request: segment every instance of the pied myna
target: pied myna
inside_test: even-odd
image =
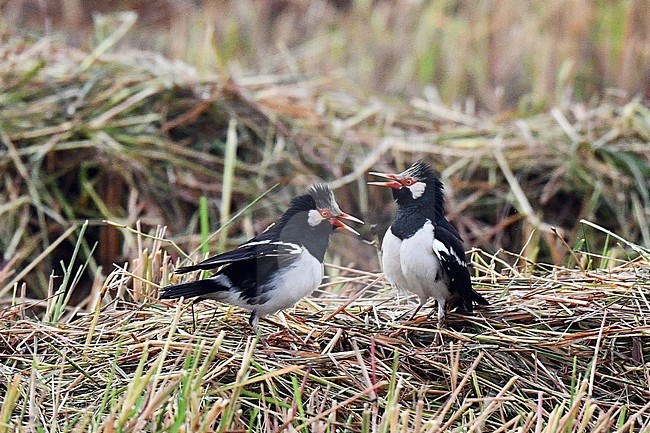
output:
[[[475,304],[487,305],[488,301],[473,289],[465,256],[462,240],[457,231],[446,219],[443,186],[429,165],[422,161],[418,161],[406,170],[398,174],[370,172],[371,175],[379,176],[390,180],[383,182],[368,182],[372,185],[390,187],[398,208],[396,218],[387,231],[382,242],[382,266],[387,279],[398,288],[418,295],[420,302],[412,317],[416,314],[429,298],[435,298],[438,304],[438,324],[444,318],[446,306],[471,313]]]
[[[358,219],[341,211],[330,188],[322,184],[315,184],[307,194],[295,197],[279,220],[265,231],[233,250],[213,256],[198,264],[177,269],[175,273],[185,273],[198,270],[216,270],[215,274],[205,279],[163,287],[160,292],[160,299],[195,297],[213,299],[251,311],[249,323],[256,330],[259,318],[292,306],[302,298],[311,294],[320,284],[324,274],[323,261],[330,237],[337,228],[344,228],[358,235],[356,231],[344,224],[342,220],[364,223]]]

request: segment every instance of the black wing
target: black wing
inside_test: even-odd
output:
[[[459,234],[454,226],[443,216],[441,218],[439,215],[436,221],[436,226],[440,226],[452,234],[460,241],[460,246],[462,252],[462,244],[463,240]]]
[[[302,247],[297,244],[269,239],[265,239],[261,236],[252,239],[246,243],[232,250],[211,257],[197,264],[176,269],[176,273],[185,273],[198,270],[208,270],[236,262],[251,260],[256,260],[269,257],[284,258],[294,257],[302,252]]]
[[[488,305],[488,301],[486,300],[472,288],[471,278],[465,256],[464,250],[458,234],[455,230],[451,231],[446,226],[440,225],[435,226],[433,249],[449,279],[449,289],[456,299],[452,306],[457,306],[460,310],[467,311],[472,311],[474,302],[483,305]]]

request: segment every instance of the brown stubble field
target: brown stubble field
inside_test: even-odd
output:
[[[650,144],[650,113],[647,102],[648,16],[644,2],[533,2],[522,8],[518,2],[402,2],[398,7],[387,2],[230,2],[160,3],[157,8],[123,2],[120,15],[89,2],[60,1],[45,5],[19,1],[0,4],[0,217],[0,431],[340,431],[383,432],[488,431],[519,432],[648,431],[650,427],[650,301]],[[326,259],[326,278],[315,295],[262,323],[258,337],[246,326],[246,312],[209,302],[193,305],[157,300],[159,287],[194,276],[174,276],[175,266],[239,244],[274,221],[292,196],[317,180],[326,180],[335,190],[341,207],[366,220],[361,239],[336,234]],[[414,302],[387,286],[377,259],[377,232],[381,236],[395,211],[387,194],[367,188],[365,172],[401,169],[422,156],[435,167],[447,187],[449,216],[466,241],[475,286],[492,304],[468,316],[452,313],[442,330],[423,313],[411,321],[399,318]]]

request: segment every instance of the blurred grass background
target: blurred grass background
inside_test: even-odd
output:
[[[227,71],[238,76],[281,73],[315,75],[341,74],[355,86],[370,92],[404,97],[420,94],[423,86],[434,84],[445,104],[472,102],[478,108],[494,113],[515,110],[522,114],[573,101],[588,101],[610,91],[630,97],[637,95],[650,96],[650,1],[521,1],[513,0],[491,1],[333,0],[329,1],[255,0],[230,1],[218,0],[183,1],[174,0],[148,1],[15,0],[1,2],[2,34],[15,32],[56,35],[70,44],[87,50],[103,39],[111,24],[98,15],[128,10],[138,13],[138,22],[121,41],[120,47],[156,51],[173,60],[181,60],[195,66],[200,72]]]

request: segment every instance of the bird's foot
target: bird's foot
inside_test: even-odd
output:
[[[258,331],[259,316],[258,314],[255,310],[253,310],[249,318],[249,324],[255,332],[256,334]]]
[[[294,343],[298,342],[302,343],[302,341],[294,331],[285,325],[281,323],[270,320],[267,318],[263,318],[263,320],[272,324],[281,329],[271,333],[266,336],[266,341],[268,345],[276,347],[286,347]]]
[[[270,344],[274,346],[287,346],[293,343],[299,342],[302,343],[302,341],[291,329],[284,327],[284,328],[270,334],[269,334],[267,338]]]
[[[411,314],[413,310],[408,310],[402,314],[395,319],[395,321],[402,321],[410,312]],[[412,313],[408,320],[410,321],[414,317],[414,313],[413,315]]]
[[[411,312],[411,311],[407,311],[401,315],[397,318],[397,321],[401,321],[404,317],[410,313],[411,313],[409,319],[406,321],[410,322],[413,321],[417,314],[425,304],[426,300],[420,300],[420,302],[416,308]]]
[[[442,346],[445,344],[443,336],[443,326],[445,322],[444,317],[443,315],[443,317],[438,319],[436,327],[436,331],[434,340],[434,344]]]
[[[389,333],[388,335],[390,338],[394,338],[399,337],[403,334],[407,334],[409,330],[405,329],[399,328]]]

